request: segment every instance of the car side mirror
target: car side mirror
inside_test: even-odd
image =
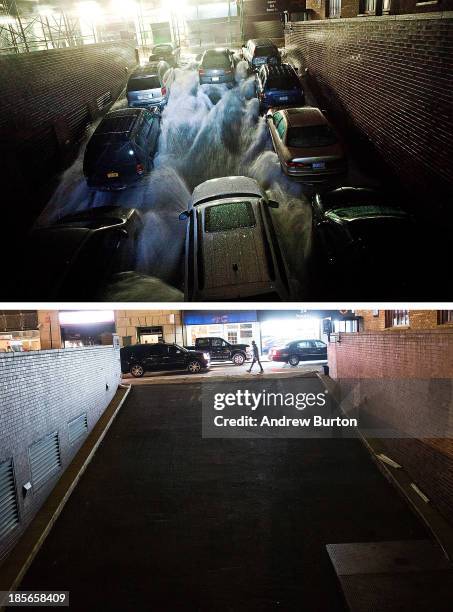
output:
[[[270,208],[274,208],[275,209],[279,208],[279,204],[278,202],[273,200],[269,200],[267,203],[267,204]]]
[[[181,212],[179,216],[179,220],[183,221],[187,220],[190,216],[191,215],[191,211],[186,210],[186,211]]]

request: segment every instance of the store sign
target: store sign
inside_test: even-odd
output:
[[[257,312],[253,310],[254,311],[184,311],[183,316],[185,325],[198,325],[221,324],[231,323],[252,322],[257,321]]]

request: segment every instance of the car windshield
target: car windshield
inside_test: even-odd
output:
[[[274,57],[278,56],[278,50],[273,47],[270,46],[266,47],[258,47],[255,52],[255,57],[265,57],[274,56]]]
[[[231,202],[212,206],[206,209],[205,216],[205,231],[211,233],[256,226],[256,222],[251,202],[243,201],[239,202]]]
[[[336,144],[338,140],[334,131],[327,125],[317,125],[319,126],[294,127],[290,127],[287,138],[287,146],[297,148],[330,146]]]
[[[211,54],[206,54],[203,59],[202,66],[208,69],[214,69],[216,68],[221,69],[225,69],[230,67],[229,59],[227,55],[223,53],[213,53]]]
[[[127,87],[127,92],[136,91],[140,91],[145,90],[156,89],[161,87],[159,76],[155,75],[148,76],[132,77],[129,81]]]
[[[395,216],[403,218],[408,215],[402,210],[395,207],[374,205],[366,205],[357,205],[333,209],[327,212],[326,215],[332,218],[347,219],[353,219],[369,217],[376,217],[383,216],[381,217]]]
[[[172,46],[167,44],[162,44],[164,45],[156,45],[153,49],[153,54],[171,53],[173,51]]]
[[[286,90],[299,89],[300,85],[296,77],[290,76],[282,76],[270,76],[265,87],[270,90]]]

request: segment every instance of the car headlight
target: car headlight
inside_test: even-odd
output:
[[[210,354],[208,353],[203,353],[204,358],[209,361],[210,359]]]

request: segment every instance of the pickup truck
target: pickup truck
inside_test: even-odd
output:
[[[212,361],[231,361],[236,365],[241,365],[247,360],[252,359],[252,351],[250,345],[244,344],[232,344],[219,337],[203,337],[195,339],[195,346],[184,347],[190,350],[195,350],[209,353]]]

